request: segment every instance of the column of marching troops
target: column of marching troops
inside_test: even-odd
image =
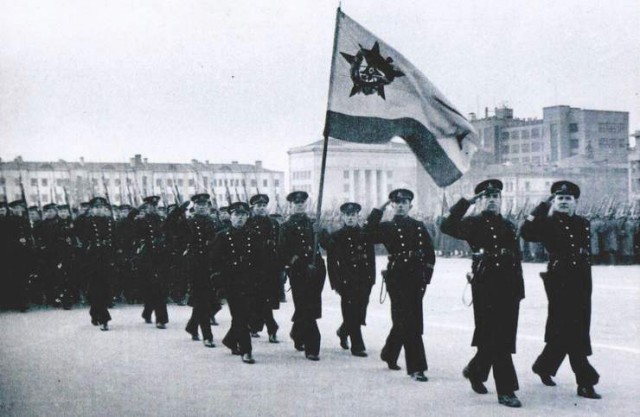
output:
[[[321,337],[317,323],[322,313],[322,292],[328,272],[330,287],[341,296],[342,322],[337,331],[341,347],[357,357],[367,357],[361,326],[365,325],[370,292],[376,280],[375,244],[382,244],[388,253],[388,264],[382,275],[390,299],[392,327],[379,356],[391,370],[400,370],[397,360],[403,347],[407,373],[414,381],[426,381],[427,360],[423,341],[423,299],[433,274],[436,257],[433,228],[409,215],[414,194],[405,188],[391,191],[388,202],[372,211],[361,227],[359,203],[347,202],[340,207],[341,227],[331,232],[306,215],[308,194],[297,190],[286,196],[291,208],[288,220],[268,213],[269,197],[263,194],[213,210],[209,194],[196,194],[185,204],[169,206],[164,217],[158,212],[159,197],[149,195],[139,209],[124,205],[113,209],[105,198],[95,196],[74,219],[68,205],[45,205],[43,221],[35,222],[27,216],[24,200],[0,206],[3,275],[0,289],[2,309],[26,310],[30,304],[47,304],[68,309],[80,302],[89,303],[91,323],[108,331],[109,309],[115,302],[144,303],[142,318],[164,330],[169,321],[166,300],[170,297],[181,305],[187,298],[193,312],[185,328],[193,340],[203,340],[205,347],[215,347],[211,326],[225,299],[233,321],[221,343],[245,363],[254,363],[251,340],[266,326],[270,343],[279,343],[273,311],[285,300],[284,283],[288,276],[294,307],[290,336],[296,349],[311,361],[319,361]],[[467,277],[472,291],[475,328],[472,343],[478,350],[462,372],[474,392],[486,395],[489,370],[493,371],[499,403],[513,408],[522,406],[516,395],[518,382],[511,355],[515,352],[519,305],[524,296],[521,239],[541,245],[548,256],[548,269],[541,275],[548,300],[545,346],[532,368],[546,386],[556,385],[552,378],[567,355],[575,375],[580,397],[600,399],[594,388],[600,377],[586,358],[590,355],[591,273],[593,235],[589,220],[575,213],[580,187],[566,180],[553,183],[549,199],[539,204],[519,227],[500,213],[502,182],[490,179],[477,185],[473,198],[459,200],[438,223],[440,232],[466,243],[472,255],[472,271]],[[382,221],[388,205],[392,205],[392,218]],[[326,249],[326,264],[319,248]]]

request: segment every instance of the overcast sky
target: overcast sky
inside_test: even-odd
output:
[[[267,168],[288,170],[287,150],[322,138],[337,1],[301,0],[222,1],[154,0],[0,0],[0,157],[8,161],[21,154],[26,160],[74,160],[123,161],[139,152],[153,162],[188,162],[193,158],[218,162],[263,160]],[[514,108],[515,117],[542,117],[542,107],[562,104],[591,109],[629,111],[631,132],[640,128],[640,2],[636,0],[447,0],[344,0],[342,10],[411,60],[463,114],[506,104]]]

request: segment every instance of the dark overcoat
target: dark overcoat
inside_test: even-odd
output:
[[[560,213],[549,215],[550,203],[543,202],[534,210],[521,227],[521,235],[525,240],[541,242],[549,253],[549,261],[546,273],[541,274],[548,299],[548,314],[546,326],[545,342],[559,345],[571,350],[588,355],[592,353],[590,337],[592,279],[590,257],[590,221],[579,215],[570,216]]]
[[[440,226],[443,233],[468,242],[473,252],[471,289],[472,288],[475,329],[471,346],[509,351],[515,353],[520,300],[524,298],[524,285],[521,264],[521,258],[516,225],[499,215],[484,212],[478,215],[463,217],[471,204],[465,199],[461,199],[451,207],[449,216],[444,219]]]

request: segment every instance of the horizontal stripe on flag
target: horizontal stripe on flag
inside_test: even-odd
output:
[[[448,186],[460,178],[463,174],[449,157],[436,138],[426,127],[416,120],[411,118],[404,118],[388,119],[373,117],[349,115],[337,112],[327,111],[327,115],[324,135],[334,138],[351,142],[368,143],[386,143],[394,137],[400,137],[404,139],[424,168],[434,180],[439,187]]]

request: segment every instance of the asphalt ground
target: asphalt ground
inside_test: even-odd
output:
[[[639,416],[640,408],[640,266],[593,267],[594,282],[591,336],[594,353],[589,359],[602,376],[597,390],[604,398],[598,401],[577,397],[574,377],[567,358],[555,379],[559,386],[545,388],[530,368],[542,348],[547,305],[539,273],[545,266],[541,264],[524,264],[526,299],[521,303],[517,353],[513,356],[520,383],[521,410],[498,405],[492,375],[486,384],[490,394],[476,395],[460,373],[475,351],[470,345],[473,327],[472,309],[464,305],[462,300],[470,259],[438,259],[432,282],[424,298],[425,326],[424,339],[429,366],[427,383],[414,382],[405,374],[403,354],[399,362],[403,371],[390,371],[378,356],[391,325],[388,299],[381,305],[379,279],[371,294],[367,325],[363,331],[369,357],[360,359],[341,349],[335,332],[341,321],[339,297],[326,285],[323,297],[323,318],[319,321],[322,343],[319,363],[306,360],[303,353],[295,351],[289,336],[293,306],[291,299],[275,312],[281,344],[269,344],[265,333],[253,342],[255,365],[246,365],[219,343],[231,324],[226,306],[217,316],[220,325],[212,327],[217,348],[209,349],[191,339],[184,330],[191,308],[184,306],[169,305],[170,323],[165,331],[144,323],[140,316],[142,306],[118,306],[112,309],[111,331],[103,332],[91,325],[87,307],[68,311],[47,309],[0,313],[0,416],[404,416],[425,415],[442,416]],[[381,256],[378,269],[386,262]]]

